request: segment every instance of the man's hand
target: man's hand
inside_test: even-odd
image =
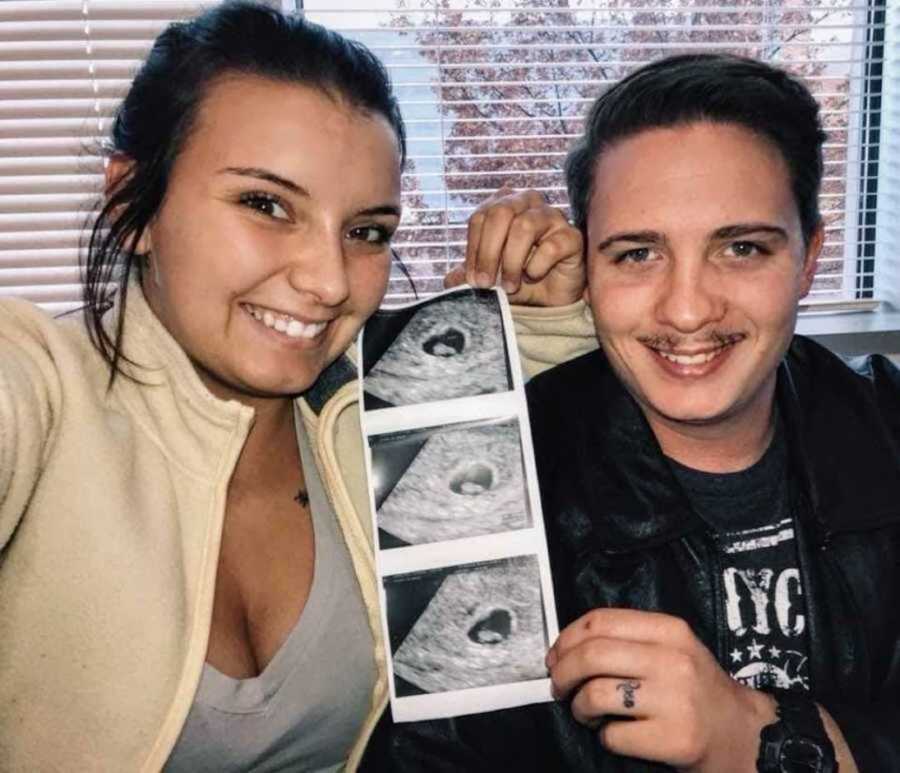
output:
[[[737,682],[728,675],[682,619],[665,614],[623,609],[596,609],[580,618],[564,629],[546,657],[556,699],[571,698],[572,715],[579,723],[597,729],[602,746],[618,754],[665,763],[691,773],[755,772],[761,727],[776,720],[774,698]]]
[[[507,188],[502,188],[477,208],[469,220],[465,263],[448,273],[444,280],[445,287],[452,287],[467,282],[474,286],[488,288],[499,282],[514,304],[546,306],[560,306],[575,302],[582,297],[586,279],[581,233],[566,221],[561,212],[547,203],[542,195],[534,191],[515,192]]]

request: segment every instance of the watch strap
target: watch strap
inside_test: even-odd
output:
[[[775,697],[777,703],[776,712],[779,718],[793,734],[801,734],[809,738],[829,740],[817,706],[807,694],[777,688],[768,691]]]
[[[775,697],[777,720],[763,728],[760,737],[760,746],[756,769],[761,773],[834,773],[838,770],[833,745],[828,737],[817,706],[807,694],[779,689],[770,689],[770,693]]]

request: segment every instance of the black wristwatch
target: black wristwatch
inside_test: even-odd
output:
[[[833,746],[826,732],[815,703],[805,694],[784,690],[770,690],[777,702],[777,721],[764,727],[761,732],[757,769],[758,773],[837,773],[838,769]]]

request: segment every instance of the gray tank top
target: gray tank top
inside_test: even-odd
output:
[[[251,679],[232,679],[205,663],[200,683],[184,727],[164,770],[168,773],[304,771],[327,773],[341,769],[370,709],[375,675],[372,637],[357,581],[335,514],[325,494],[306,437],[298,427],[298,438],[312,514],[316,556],[310,596],[293,630],[261,674]]]

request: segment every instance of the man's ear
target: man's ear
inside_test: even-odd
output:
[[[105,169],[105,186],[104,193],[107,201],[115,194],[128,179],[132,172],[134,163],[130,158],[122,154],[114,154],[107,158]],[[151,239],[149,229],[145,229],[135,249],[138,254],[149,254],[152,250]],[[110,215],[115,219],[120,215],[125,204],[114,208]]]
[[[586,305],[589,307],[591,306],[590,291],[589,285],[586,283],[583,293],[583,299]]]
[[[811,289],[818,265],[818,260],[824,244],[825,234],[824,223],[820,220],[814,232],[810,238],[807,246],[802,269],[802,275],[798,300],[807,296]]]

